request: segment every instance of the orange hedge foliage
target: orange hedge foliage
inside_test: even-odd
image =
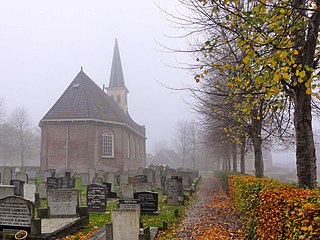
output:
[[[248,239],[257,239],[261,240],[268,239],[320,239],[320,194],[319,190],[314,190],[299,188],[295,185],[281,183],[274,179],[264,178],[258,178],[251,176],[229,176],[229,195],[232,200],[235,207],[240,213],[246,228],[246,235]]]

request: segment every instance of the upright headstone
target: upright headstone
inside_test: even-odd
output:
[[[47,202],[49,210],[49,215],[53,217],[57,217],[76,216],[77,212],[77,208],[79,205],[79,190],[75,189],[51,189],[47,191]]]
[[[121,184],[121,198],[124,199],[133,199],[133,196],[134,190],[133,186],[126,184]]]
[[[89,178],[89,174],[87,173],[80,173],[81,178],[82,182],[82,185],[86,185],[90,184]]]
[[[0,185],[0,199],[3,198],[10,196],[14,196],[15,194],[15,187],[11,185]]]
[[[158,193],[156,192],[152,192],[146,191],[144,192],[135,192],[134,195],[134,199],[138,199],[140,203],[141,213],[142,214],[153,214],[158,211]]]
[[[161,189],[161,172],[160,167],[156,166],[155,171],[155,188]]]
[[[105,182],[101,184],[105,187],[107,193],[110,192],[112,192],[112,184],[107,182]]]
[[[89,212],[106,212],[107,198],[106,193],[106,189],[103,185],[91,184],[87,186],[87,192],[86,194],[87,204]]]
[[[66,177],[60,177],[58,178],[59,188],[74,188],[75,186],[75,178],[64,176]]]
[[[1,179],[2,185],[10,185],[10,181],[12,180],[12,169],[8,167],[4,167],[2,171],[1,178],[2,176],[2,181]]]
[[[59,179],[54,177],[47,177],[47,179],[46,183],[47,189],[58,189],[59,187]]]
[[[147,171],[146,176],[147,174],[147,182],[153,184],[154,182],[154,171],[153,170],[148,168]]]
[[[48,169],[44,171],[43,171],[42,175],[43,177],[43,181],[46,182],[48,177],[55,177],[56,173],[55,169]]]
[[[134,188],[135,192],[137,192],[150,191],[151,189],[151,187],[149,183],[139,183],[135,185]]]
[[[28,175],[28,180],[33,181],[35,181],[37,178],[37,170],[35,170],[29,169],[31,170],[26,170],[26,174]]]
[[[18,180],[11,180],[10,183],[11,186],[12,184],[15,188],[14,195],[22,197],[24,197],[24,181]]]
[[[44,183],[40,184],[38,184],[36,188],[36,193],[40,194],[39,195],[39,198],[42,199],[46,199],[47,195],[47,191],[46,184]]]
[[[93,184],[98,184],[102,185],[103,181],[103,179],[101,177],[97,176],[95,176],[92,181]]]
[[[118,240],[139,240],[140,225],[139,212],[136,210],[113,210],[111,214],[112,227],[113,231],[113,239]]]
[[[96,174],[96,170],[92,168],[90,168],[89,170],[88,168],[89,178],[90,183],[93,183],[93,178],[94,178]]]
[[[14,196],[11,196],[0,199],[0,231],[5,231],[11,229],[23,229],[29,232],[31,231],[32,220],[34,219],[34,205],[29,201],[20,197]]]
[[[128,178],[129,177],[127,173],[122,173],[120,176],[120,183],[123,184],[128,184],[129,183]]]
[[[26,173],[22,172],[18,172],[16,175],[15,179],[18,180],[25,181],[23,182],[28,183],[28,175]]]
[[[140,214],[140,203],[138,199],[119,199],[118,202],[119,209],[124,210],[129,210],[127,209],[134,210],[138,210]]]
[[[24,184],[24,198],[31,201],[31,202],[35,202],[36,185],[37,184],[31,183],[26,183],[28,184]]]
[[[104,182],[109,183],[111,183],[111,187],[110,191],[114,192],[112,191],[114,191],[115,179],[115,174],[112,172],[106,172],[104,175]]]
[[[167,200],[167,204],[170,205],[177,206],[179,202],[178,201],[178,183],[176,179],[167,179],[166,184]]]

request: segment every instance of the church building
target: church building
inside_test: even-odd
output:
[[[146,132],[145,127],[136,123],[129,115],[127,100],[128,90],[125,85],[120,56],[117,40],[116,39],[114,50],[109,85],[106,89],[102,89],[92,80],[88,77],[82,68],[74,79],[57,101],[41,120],[39,124],[41,131],[41,153],[40,166],[42,171],[50,169],[55,169],[57,173],[62,173],[68,171],[79,173],[86,173],[91,169],[107,171],[126,171],[132,169],[137,169],[146,165]]]

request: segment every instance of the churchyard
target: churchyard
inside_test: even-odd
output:
[[[104,172],[91,169],[86,173],[79,174],[68,172],[57,174],[54,169],[49,170],[42,173],[38,172],[30,180],[27,173],[20,169],[18,171],[4,166],[1,170],[0,201],[0,236],[5,239],[14,239],[14,234],[21,229],[28,231],[28,239],[79,239],[81,235],[88,239],[94,234],[104,232],[106,240],[117,239],[153,239],[158,229],[172,229],[183,213],[185,205],[195,188],[195,184],[200,178],[198,171],[165,168],[161,166],[151,166],[146,169],[141,168],[123,173]]]

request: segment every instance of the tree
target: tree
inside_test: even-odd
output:
[[[7,135],[8,143],[11,149],[16,153],[17,153],[20,158],[21,166],[25,166],[25,158],[27,153],[31,148],[34,142],[32,134],[31,121],[26,110],[22,107],[17,107],[10,115],[8,120],[7,131]]]
[[[317,46],[320,21],[320,1],[286,0],[261,0],[257,1],[219,0],[203,1],[189,0],[180,0],[183,4],[196,10],[201,16],[201,21],[195,22],[205,27],[203,46],[199,51],[203,54],[197,58],[198,62],[207,62],[201,67],[201,72],[195,75],[196,81],[200,81],[213,72],[230,73],[222,80],[229,87],[228,91],[230,96],[243,96],[249,103],[254,95],[261,101],[271,101],[270,109],[274,111],[283,108],[283,104],[292,101],[294,109],[293,113],[296,141],[296,155],[298,182],[300,186],[316,187],[316,162],[314,141],[313,137],[311,103],[312,96],[318,97],[317,86],[318,86],[317,71],[320,55]],[[239,107],[247,113],[255,113],[259,102],[249,105],[243,104]],[[224,57],[232,55],[234,51],[230,51],[226,54],[221,54],[224,50],[221,46],[233,46],[237,53],[234,61]],[[207,65],[209,61],[204,59],[210,59],[213,64]],[[261,141],[257,135],[255,141]],[[261,124],[257,122],[252,124]]]
[[[189,154],[190,145],[189,130],[188,121],[180,121],[177,123],[176,132],[176,145],[177,149],[181,155],[182,161],[182,168],[185,169],[185,163],[188,152]]]

